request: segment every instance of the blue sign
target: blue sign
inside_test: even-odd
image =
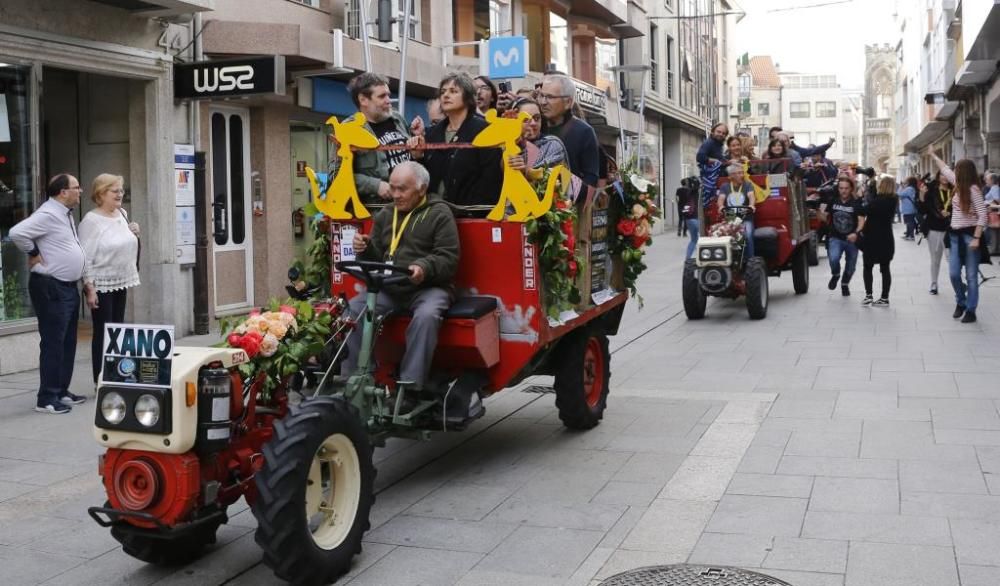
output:
[[[485,54],[481,60],[481,70],[492,79],[499,79],[522,78],[526,77],[528,70],[528,38],[523,36],[508,36],[506,37],[495,37],[488,39]]]

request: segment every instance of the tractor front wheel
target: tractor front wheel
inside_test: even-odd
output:
[[[559,416],[565,426],[570,429],[585,430],[595,427],[603,417],[609,390],[610,366],[610,357],[608,339],[604,332],[597,327],[589,326],[567,334],[560,343],[556,357],[557,362],[554,385]]]
[[[793,254],[792,265],[793,288],[795,293],[800,295],[808,292],[809,282],[808,243],[800,244]]]
[[[695,274],[696,268],[696,263],[692,258],[685,261],[682,282],[682,295],[683,305],[687,318],[693,320],[702,319],[705,315],[707,300],[705,295]]]
[[[279,578],[297,584],[328,584],[348,571],[353,557],[361,551],[364,532],[369,528],[369,513],[374,501],[375,469],[372,462],[372,450],[366,429],[353,407],[341,398],[322,396],[305,400],[297,406],[291,407],[288,415],[274,425],[274,438],[263,447],[264,465],[255,477],[258,494],[253,510],[258,522],[255,540],[263,549],[265,562]]]
[[[199,558],[206,547],[215,543],[217,528],[226,521],[224,516],[220,521],[207,524],[180,538],[167,539],[145,535],[122,526],[112,526],[110,531],[113,538],[121,544],[124,552],[130,556],[150,564],[162,566],[175,566],[187,564]]]
[[[745,270],[746,294],[746,305],[750,319],[758,320],[766,317],[769,300],[769,290],[766,264],[762,257],[753,257],[747,263]]]

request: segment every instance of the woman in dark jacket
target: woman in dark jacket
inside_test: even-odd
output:
[[[498,202],[502,184],[501,150],[497,148],[451,148],[439,150],[428,150],[423,153],[423,163],[431,175],[428,191],[458,206],[485,206],[481,214],[468,210],[466,215],[484,215]],[[487,122],[476,115],[475,88],[472,80],[466,73],[453,73],[446,76],[439,85],[441,107],[446,117],[427,131],[426,141],[430,143],[443,143],[447,142],[468,143],[487,126]],[[455,215],[462,215],[461,210]]]
[[[862,305],[872,307],[888,307],[891,282],[890,264],[894,256],[894,240],[892,225],[898,204],[895,180],[889,176],[883,176],[878,180],[876,195],[866,206],[866,220],[863,231],[863,277],[866,293]],[[881,275],[882,285],[881,297],[877,300],[873,300],[873,270],[875,265],[879,266]]]

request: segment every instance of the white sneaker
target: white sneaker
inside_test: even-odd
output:
[[[861,304],[864,306],[868,307],[872,305],[874,301],[872,296],[870,295],[866,295],[863,300]]]

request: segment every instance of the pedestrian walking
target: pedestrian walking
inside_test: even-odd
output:
[[[80,240],[86,254],[83,282],[87,305],[91,312],[93,331],[91,350],[93,379],[96,387],[102,366],[105,327],[106,323],[120,323],[124,321],[128,289],[140,285],[138,269],[139,239],[139,225],[129,221],[122,204],[124,194],[123,177],[109,174],[101,174],[93,182],[91,198],[98,207],[88,212],[79,225]]]
[[[39,374],[40,380],[35,410],[44,413],[58,414],[69,413],[71,405],[84,403],[85,398],[69,391],[75,359],[80,299],[78,287],[85,266],[85,253],[79,240],[73,214],[80,201],[80,184],[76,177],[68,174],[59,174],[52,178],[46,188],[47,200],[27,218],[11,228],[10,238],[19,249],[29,255],[29,295],[37,319],[40,338]]]
[[[985,199],[988,209],[988,224],[989,246],[992,254],[1000,254],[1000,184],[998,184],[998,175],[994,172],[988,172],[984,174],[984,179],[987,190],[985,195]]]
[[[936,180],[920,185],[918,207],[923,211],[924,219],[922,226],[925,241],[927,242],[930,262],[930,285],[929,294],[938,295],[938,280],[941,262],[945,249],[945,242],[950,224],[951,206],[951,185],[939,171]]]
[[[930,154],[944,176],[955,185],[951,205],[949,274],[955,294],[956,307],[952,318],[961,318],[961,323],[973,323],[977,321],[976,312],[978,307],[979,295],[978,267],[980,259],[981,240],[987,224],[987,209],[976,166],[970,159],[962,159],[956,162],[953,170],[931,150]],[[961,277],[964,267],[965,282]]]
[[[689,239],[685,258],[691,258],[695,251],[700,234],[700,226],[698,216],[698,207],[700,200],[700,193],[699,180],[695,177],[686,178],[689,187],[685,192],[683,200],[679,200],[678,205],[680,209],[680,222],[684,224],[684,230]]]
[[[899,205],[905,226],[905,231],[904,240],[915,240],[917,206],[916,208],[917,186],[917,177],[910,176],[906,179],[902,188],[897,194],[899,198]]]
[[[862,304],[871,307],[888,307],[891,284],[891,272],[890,265],[894,255],[894,240],[892,225],[898,205],[895,180],[890,176],[884,175],[877,181],[875,197],[866,205],[865,212],[866,219],[863,232],[863,277],[866,294]],[[881,277],[881,294],[878,300],[873,300],[873,268],[879,266]]]
[[[827,287],[833,291],[839,282],[841,286],[842,296],[850,296],[849,283],[855,271],[858,254],[858,236],[865,226],[865,211],[860,200],[855,198],[856,184],[854,180],[846,175],[838,178],[838,199],[830,204],[821,204],[820,213],[829,216],[828,260],[831,270],[831,277]],[[846,264],[841,272],[841,256],[846,257]]]

